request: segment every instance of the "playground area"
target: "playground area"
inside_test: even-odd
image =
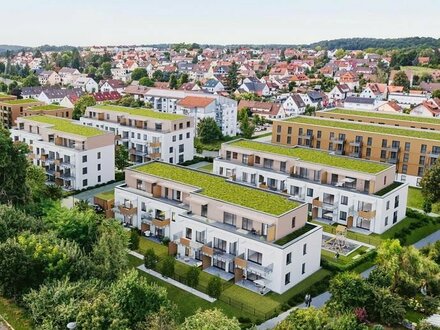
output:
[[[347,238],[347,228],[341,225],[337,225],[335,234],[326,233],[324,232],[322,236],[322,249],[344,256],[347,256],[359,248],[363,245],[359,242],[354,241]]]

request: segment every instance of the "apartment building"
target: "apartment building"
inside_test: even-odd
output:
[[[248,140],[236,140],[222,145],[219,157],[214,160],[214,173],[230,178],[234,181],[243,184],[281,192],[291,195],[295,199],[309,204],[309,209],[313,219],[329,223],[337,223],[343,225],[352,230],[364,232],[383,233],[405,217],[408,185],[400,182],[394,182],[395,172],[395,166],[390,164],[354,159],[342,156],[333,155],[327,152],[300,147],[288,147]]]
[[[226,280],[234,280],[236,284],[251,290],[264,293],[270,290],[279,293],[283,293],[318,270],[320,266],[322,227],[307,222],[307,205],[290,199],[285,195],[237,184],[223,177],[175,165],[153,161],[146,164],[135,166],[126,170],[126,184],[115,187],[115,217],[125,223],[139,229],[152,239],[157,240],[167,237],[171,240],[169,247],[169,253],[176,256],[177,260],[201,267],[206,272],[217,275]]]
[[[142,163],[154,159],[160,159],[166,162],[173,163],[180,163],[188,160],[192,160],[194,155],[194,122],[193,118],[181,115],[170,113],[163,113],[148,109],[139,109],[109,105],[97,105],[86,109],[84,116],[80,118],[81,123],[83,124],[114,133],[117,137],[117,143],[123,145],[129,150],[130,156],[130,161],[137,163]]]
[[[11,130],[11,138],[15,141],[20,141],[26,143],[30,150],[29,157],[35,165],[41,166],[45,169],[48,181],[56,184],[68,190],[79,190],[114,180],[114,135],[91,127],[85,127],[71,120],[52,116],[35,115],[37,116],[19,117],[17,121],[17,126]]]
[[[12,128],[15,124],[18,117],[23,115],[25,109],[32,106],[44,105],[44,103],[34,99],[11,99],[9,100],[0,100],[0,123],[6,128]]]
[[[150,88],[144,95],[144,101],[150,103],[154,109],[162,112],[182,114],[196,118],[196,123],[203,118],[210,117],[215,119],[223,134],[227,136],[235,136],[237,132],[237,101],[220,95],[200,92],[193,92],[181,90],[171,90],[154,88]],[[208,104],[207,99],[212,100]]]
[[[316,117],[299,116],[274,123],[272,135],[272,143],[288,145],[296,145],[331,151],[336,154],[382,162],[396,165],[396,180],[403,182],[407,182],[412,186],[419,186],[420,180],[424,173],[438,158],[440,154],[440,133],[435,131],[412,128],[361,122],[362,123],[336,119],[327,119]]]
[[[0,92],[0,102],[3,101],[12,100],[16,100],[17,98],[17,96],[13,95],[11,95]]]
[[[38,115],[46,115],[65,118],[71,119],[73,114],[73,108],[68,108],[63,106],[52,104],[48,104],[50,105],[44,105],[34,106],[27,108],[23,110],[23,117]]]

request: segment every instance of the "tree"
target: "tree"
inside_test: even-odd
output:
[[[276,326],[275,330],[301,330],[324,329],[327,323],[328,315],[321,309],[317,309],[312,307],[305,309],[294,309],[289,315],[286,319]]]
[[[440,98],[440,89],[436,90],[434,90],[432,94],[432,97],[435,98]]]
[[[30,74],[23,80],[22,87],[29,87],[40,86],[39,80],[37,76],[34,74]]]
[[[155,269],[159,259],[154,250],[155,249],[149,248],[151,249],[147,249],[144,255],[144,264],[147,269]]]
[[[222,139],[222,133],[216,122],[213,118],[208,117],[200,120],[197,126],[197,132],[200,139],[203,143],[207,143],[215,141]]]
[[[103,75],[107,77],[110,77],[111,75],[111,63],[109,62],[105,62],[101,64],[100,69],[102,69]]]
[[[404,304],[402,299],[397,294],[393,293],[387,288],[376,288],[373,292],[372,302],[368,315],[377,321],[384,323],[388,325],[399,324],[404,318],[406,313]]]
[[[174,275],[175,269],[175,258],[171,256],[168,256],[163,259],[161,266],[161,274],[165,277],[171,277]]]
[[[179,86],[180,86],[188,82],[189,80],[189,75],[186,73],[182,73],[179,79]]]
[[[141,78],[148,77],[148,73],[146,69],[144,68],[135,68],[131,74],[131,79],[134,80],[140,80]]]
[[[236,318],[229,318],[223,314],[220,310],[216,309],[208,309],[203,311],[199,310],[193,315],[186,318],[180,329],[185,330],[240,330],[240,324]]]
[[[139,247],[140,237],[138,232],[137,229],[133,228],[132,228],[130,232],[129,247],[132,250],[137,250]]]
[[[148,315],[146,321],[141,324],[138,327],[139,330],[178,330],[177,321],[179,313],[175,305],[171,305],[165,308],[161,306],[160,310],[158,312],[152,313]]]
[[[228,74],[227,72],[226,79],[226,84],[225,89],[230,93],[231,93],[235,92],[238,88],[239,87],[238,82],[238,69],[239,69],[238,65],[234,62],[232,62],[232,63],[229,67]]]
[[[334,54],[337,59],[340,59],[346,55],[348,53],[343,49],[342,48],[338,49],[335,53],[336,54]]]
[[[115,165],[117,169],[121,171],[125,169],[129,164],[129,153],[127,149],[124,145],[116,145],[115,148]]]
[[[176,76],[175,74],[171,74],[170,76],[169,83],[169,88],[172,89],[177,89],[178,85],[178,81]]]
[[[80,117],[83,116],[85,111],[87,107],[90,107],[96,105],[96,101],[94,97],[91,95],[82,95],[77,101],[74,106],[73,115],[72,114],[73,119],[79,120]]]
[[[5,242],[8,238],[12,238],[16,236],[20,233],[26,231],[34,233],[38,233],[42,231],[45,227],[45,226],[42,220],[28,215],[22,211],[13,207],[9,205],[0,205],[0,242]]]
[[[39,201],[47,197],[46,174],[43,168],[39,166],[29,165],[26,170],[26,184],[30,193],[30,196],[33,201]]]
[[[247,113],[244,113],[244,114],[240,120],[240,130],[243,137],[247,139],[250,139],[253,135],[255,131],[255,126],[253,122],[249,120]]]
[[[164,77],[163,71],[159,70],[155,70],[157,71],[153,72],[153,76],[152,76],[155,81],[163,81]]]
[[[305,109],[304,114],[310,116],[314,115],[316,111],[316,107],[314,106],[312,106],[308,104]]]
[[[199,281],[200,269],[196,266],[194,266],[189,268],[186,275],[186,279],[187,285],[194,288],[198,286]]]
[[[421,189],[423,197],[432,204],[440,201],[440,161],[436,161],[432,167],[426,170],[420,182]]]
[[[154,86],[154,81],[148,77],[143,77],[139,79],[139,85],[143,86],[152,87]]]
[[[396,86],[403,86],[405,91],[408,91],[410,87],[410,82],[408,78],[408,77],[404,71],[398,71],[394,76],[393,81],[393,85]]]
[[[207,290],[208,295],[212,297],[217,299],[220,297],[222,290],[222,285],[221,280],[219,276],[215,276],[211,278],[208,283]]]
[[[29,165],[26,155],[28,150],[26,145],[21,143],[15,144],[13,142],[8,131],[0,127],[0,203],[6,204],[11,203],[15,205],[23,205],[30,200],[30,193],[28,185],[22,183],[26,181],[27,169]]]

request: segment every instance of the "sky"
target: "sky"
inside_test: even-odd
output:
[[[210,44],[299,44],[337,38],[360,37],[394,38],[398,37],[425,36],[440,38],[440,20],[438,16],[440,9],[440,0],[287,0],[154,0],[0,0],[0,11],[9,14],[1,15],[0,44],[9,44],[27,46],[37,46],[42,44],[83,46],[100,45],[125,45],[163,43],[194,42]]]

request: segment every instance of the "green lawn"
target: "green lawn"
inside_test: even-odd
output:
[[[409,70],[413,71],[413,73],[420,76],[421,75],[424,73],[432,74],[432,73],[436,70],[431,68],[418,66],[403,66],[402,65],[401,70]]]
[[[211,173],[213,172],[213,165],[212,163],[207,165],[206,165],[199,168],[197,169],[199,170]]]
[[[413,208],[419,209],[422,210],[423,208],[424,197],[423,196],[420,188],[410,187],[408,189],[408,195],[407,206]],[[440,203],[436,203],[432,205],[432,212],[435,213],[439,213],[440,215]]]
[[[23,310],[12,302],[0,296],[0,315],[16,330],[27,330],[31,329],[31,321],[27,317]]]

